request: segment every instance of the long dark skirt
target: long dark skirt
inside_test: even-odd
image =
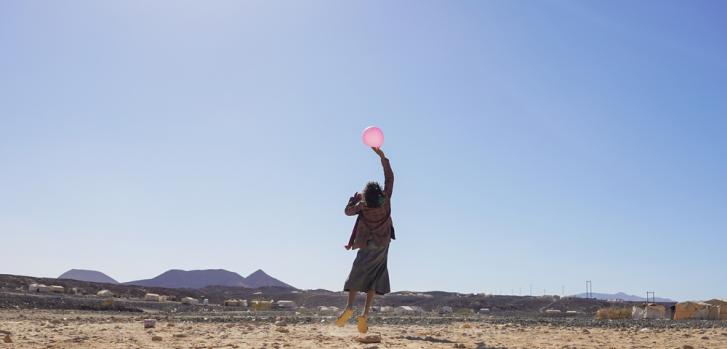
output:
[[[344,286],[344,291],[348,291],[353,290],[361,292],[367,292],[373,288],[378,295],[382,295],[390,292],[390,287],[387,263],[389,247],[378,247],[369,242],[368,247],[359,250],[353,263],[352,268]]]

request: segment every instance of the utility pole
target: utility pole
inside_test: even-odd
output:
[[[592,282],[589,280],[587,280],[586,283],[586,298],[590,299],[593,298],[592,287]]]

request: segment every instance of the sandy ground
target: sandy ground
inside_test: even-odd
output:
[[[317,324],[288,324],[281,326],[270,323],[242,322],[223,323],[219,322],[191,322],[179,320],[159,320],[154,329],[143,329],[143,316],[86,312],[58,313],[51,311],[0,311],[0,348],[261,348],[268,349],[291,348],[490,348],[690,348],[727,348],[727,328],[648,329],[640,328],[623,329],[570,327],[553,325],[538,325],[496,324],[484,322],[468,323],[457,322],[445,325],[376,325],[373,319],[369,334],[381,334],[381,342],[374,344],[357,343],[358,334],[354,323],[340,329],[329,322]],[[6,333],[13,343],[5,343]]]

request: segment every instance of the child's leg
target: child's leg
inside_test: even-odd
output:
[[[358,325],[357,325],[359,333],[367,333],[368,329],[368,325],[367,320],[373,301],[375,294],[375,290],[371,288],[367,293],[366,301],[363,314],[357,318]]]
[[[346,307],[344,310],[335,322],[337,326],[342,327],[346,324],[353,314],[353,306],[357,292],[354,290],[349,290],[348,299]]]
[[[375,291],[376,290],[372,289],[367,292],[365,307],[365,308],[362,316],[367,317],[368,317],[369,312],[373,304],[373,300],[375,295]]]
[[[355,290],[349,290],[347,303],[346,308],[347,309],[352,309],[354,304],[357,293]]]

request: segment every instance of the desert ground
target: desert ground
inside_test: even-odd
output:
[[[491,318],[451,319],[444,321],[400,321],[371,317],[369,334],[380,335],[380,343],[358,343],[359,335],[353,322],[344,328],[335,327],[332,316],[307,318],[270,316],[210,316],[157,315],[154,328],[144,328],[144,319],[156,317],[145,314],[64,310],[6,310],[0,311],[0,348],[262,348],[267,349],[292,348],[571,348],[727,348],[727,326],[722,322],[704,322],[675,325],[664,321],[648,323],[577,322],[524,321]]]

